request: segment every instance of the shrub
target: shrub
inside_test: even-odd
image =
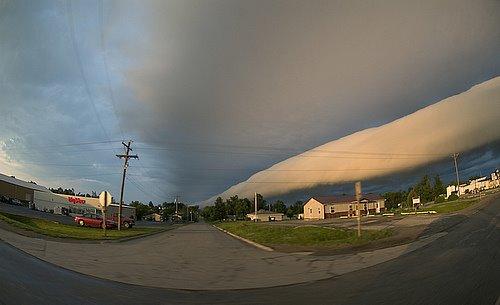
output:
[[[453,201],[458,199],[459,198],[457,194],[456,193],[452,193],[448,198],[447,201]]]
[[[435,203],[442,203],[446,200],[445,199],[443,195],[440,195],[435,198]]]

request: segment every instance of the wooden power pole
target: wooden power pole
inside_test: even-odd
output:
[[[254,198],[255,214],[254,219],[255,223],[257,221],[257,217],[258,205],[257,194],[255,191]]]
[[[360,207],[361,193],[361,182],[359,181],[355,183],[355,193],[357,204],[357,234],[359,238],[361,235],[361,211]]]
[[[131,146],[132,141],[130,139],[127,144],[123,142],[122,143],[125,147],[125,154],[117,154],[116,156],[121,159],[123,158],[124,160],[123,173],[122,178],[121,189],[119,205],[118,216],[118,230],[121,230],[122,209],[124,193],[124,187],[127,168],[129,159],[132,158],[138,159],[138,155],[130,155],[129,153],[132,151]]]

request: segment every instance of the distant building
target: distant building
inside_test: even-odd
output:
[[[253,213],[251,213],[247,214],[247,218],[250,218],[250,220],[255,221],[261,221],[265,222],[272,221],[282,221],[283,219],[284,214],[283,213],[275,212],[264,210],[260,209],[262,210],[257,211],[257,214]]]
[[[352,217],[357,215],[356,208],[357,201],[355,196],[323,196],[321,197],[314,197],[312,198],[304,204],[304,219],[317,219],[334,218],[344,216]],[[360,207],[361,215],[376,214],[385,211],[385,199],[379,195],[371,194],[366,194],[361,197],[360,202]]]
[[[459,188],[455,185],[451,185],[447,187],[446,192],[447,190],[446,199],[453,193],[457,193],[459,190],[459,195],[470,194],[475,194],[481,191],[495,188],[500,187],[500,171],[497,170],[491,174],[489,180],[486,176],[471,180],[469,182],[464,184],[460,184]]]
[[[11,199],[15,199],[27,204],[32,203],[34,198],[34,192],[36,191],[50,193],[50,190],[42,186],[38,185],[34,183],[28,182],[6,175],[0,174],[0,196],[2,196],[7,200]]]
[[[145,220],[159,222],[163,221],[163,218],[161,214],[155,213],[151,213],[153,214],[146,215],[143,217],[144,219]]]
[[[15,199],[34,209],[51,213],[67,215],[74,214],[80,215],[84,213],[101,213],[101,207],[98,198],[85,197],[72,195],[57,194],[52,192],[45,187],[8,176],[0,174],[0,196],[7,200]],[[122,205],[122,216],[135,219],[135,208],[127,205]],[[117,216],[119,208],[117,204],[112,204],[107,207],[108,215]]]

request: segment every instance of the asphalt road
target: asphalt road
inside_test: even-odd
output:
[[[498,221],[500,214],[500,198],[448,230],[449,234],[424,247],[388,262],[333,278],[308,283],[271,288],[219,291],[192,291],[142,287],[98,279],[60,268],[28,255],[0,241],[0,303],[5,304],[451,304],[455,305],[466,304],[475,305],[499,303],[500,285],[500,233]]]

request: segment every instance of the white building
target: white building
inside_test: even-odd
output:
[[[99,202],[99,198],[86,197],[60,194],[49,192],[43,192],[34,190],[33,209],[56,214],[71,215],[81,215],[85,213],[100,214],[102,208]],[[122,213],[123,217],[127,217],[135,219],[135,208],[124,204],[122,207]],[[118,204],[112,204],[107,207],[107,215],[117,217],[119,207]]]
[[[255,221],[261,221],[265,222],[272,221],[282,221],[283,219],[284,214],[283,213],[275,212],[264,210],[260,209],[262,210],[257,211],[257,213],[250,213],[246,215],[250,220]]]
[[[474,194],[486,190],[495,188],[500,187],[500,174],[499,170],[497,170],[491,174],[489,179],[485,176],[486,177],[481,177],[477,179],[472,180],[465,184],[460,184],[458,189],[457,186],[453,185],[448,186],[446,190],[447,191],[446,198],[447,198],[453,193],[457,193],[458,190],[459,195],[470,194]]]

